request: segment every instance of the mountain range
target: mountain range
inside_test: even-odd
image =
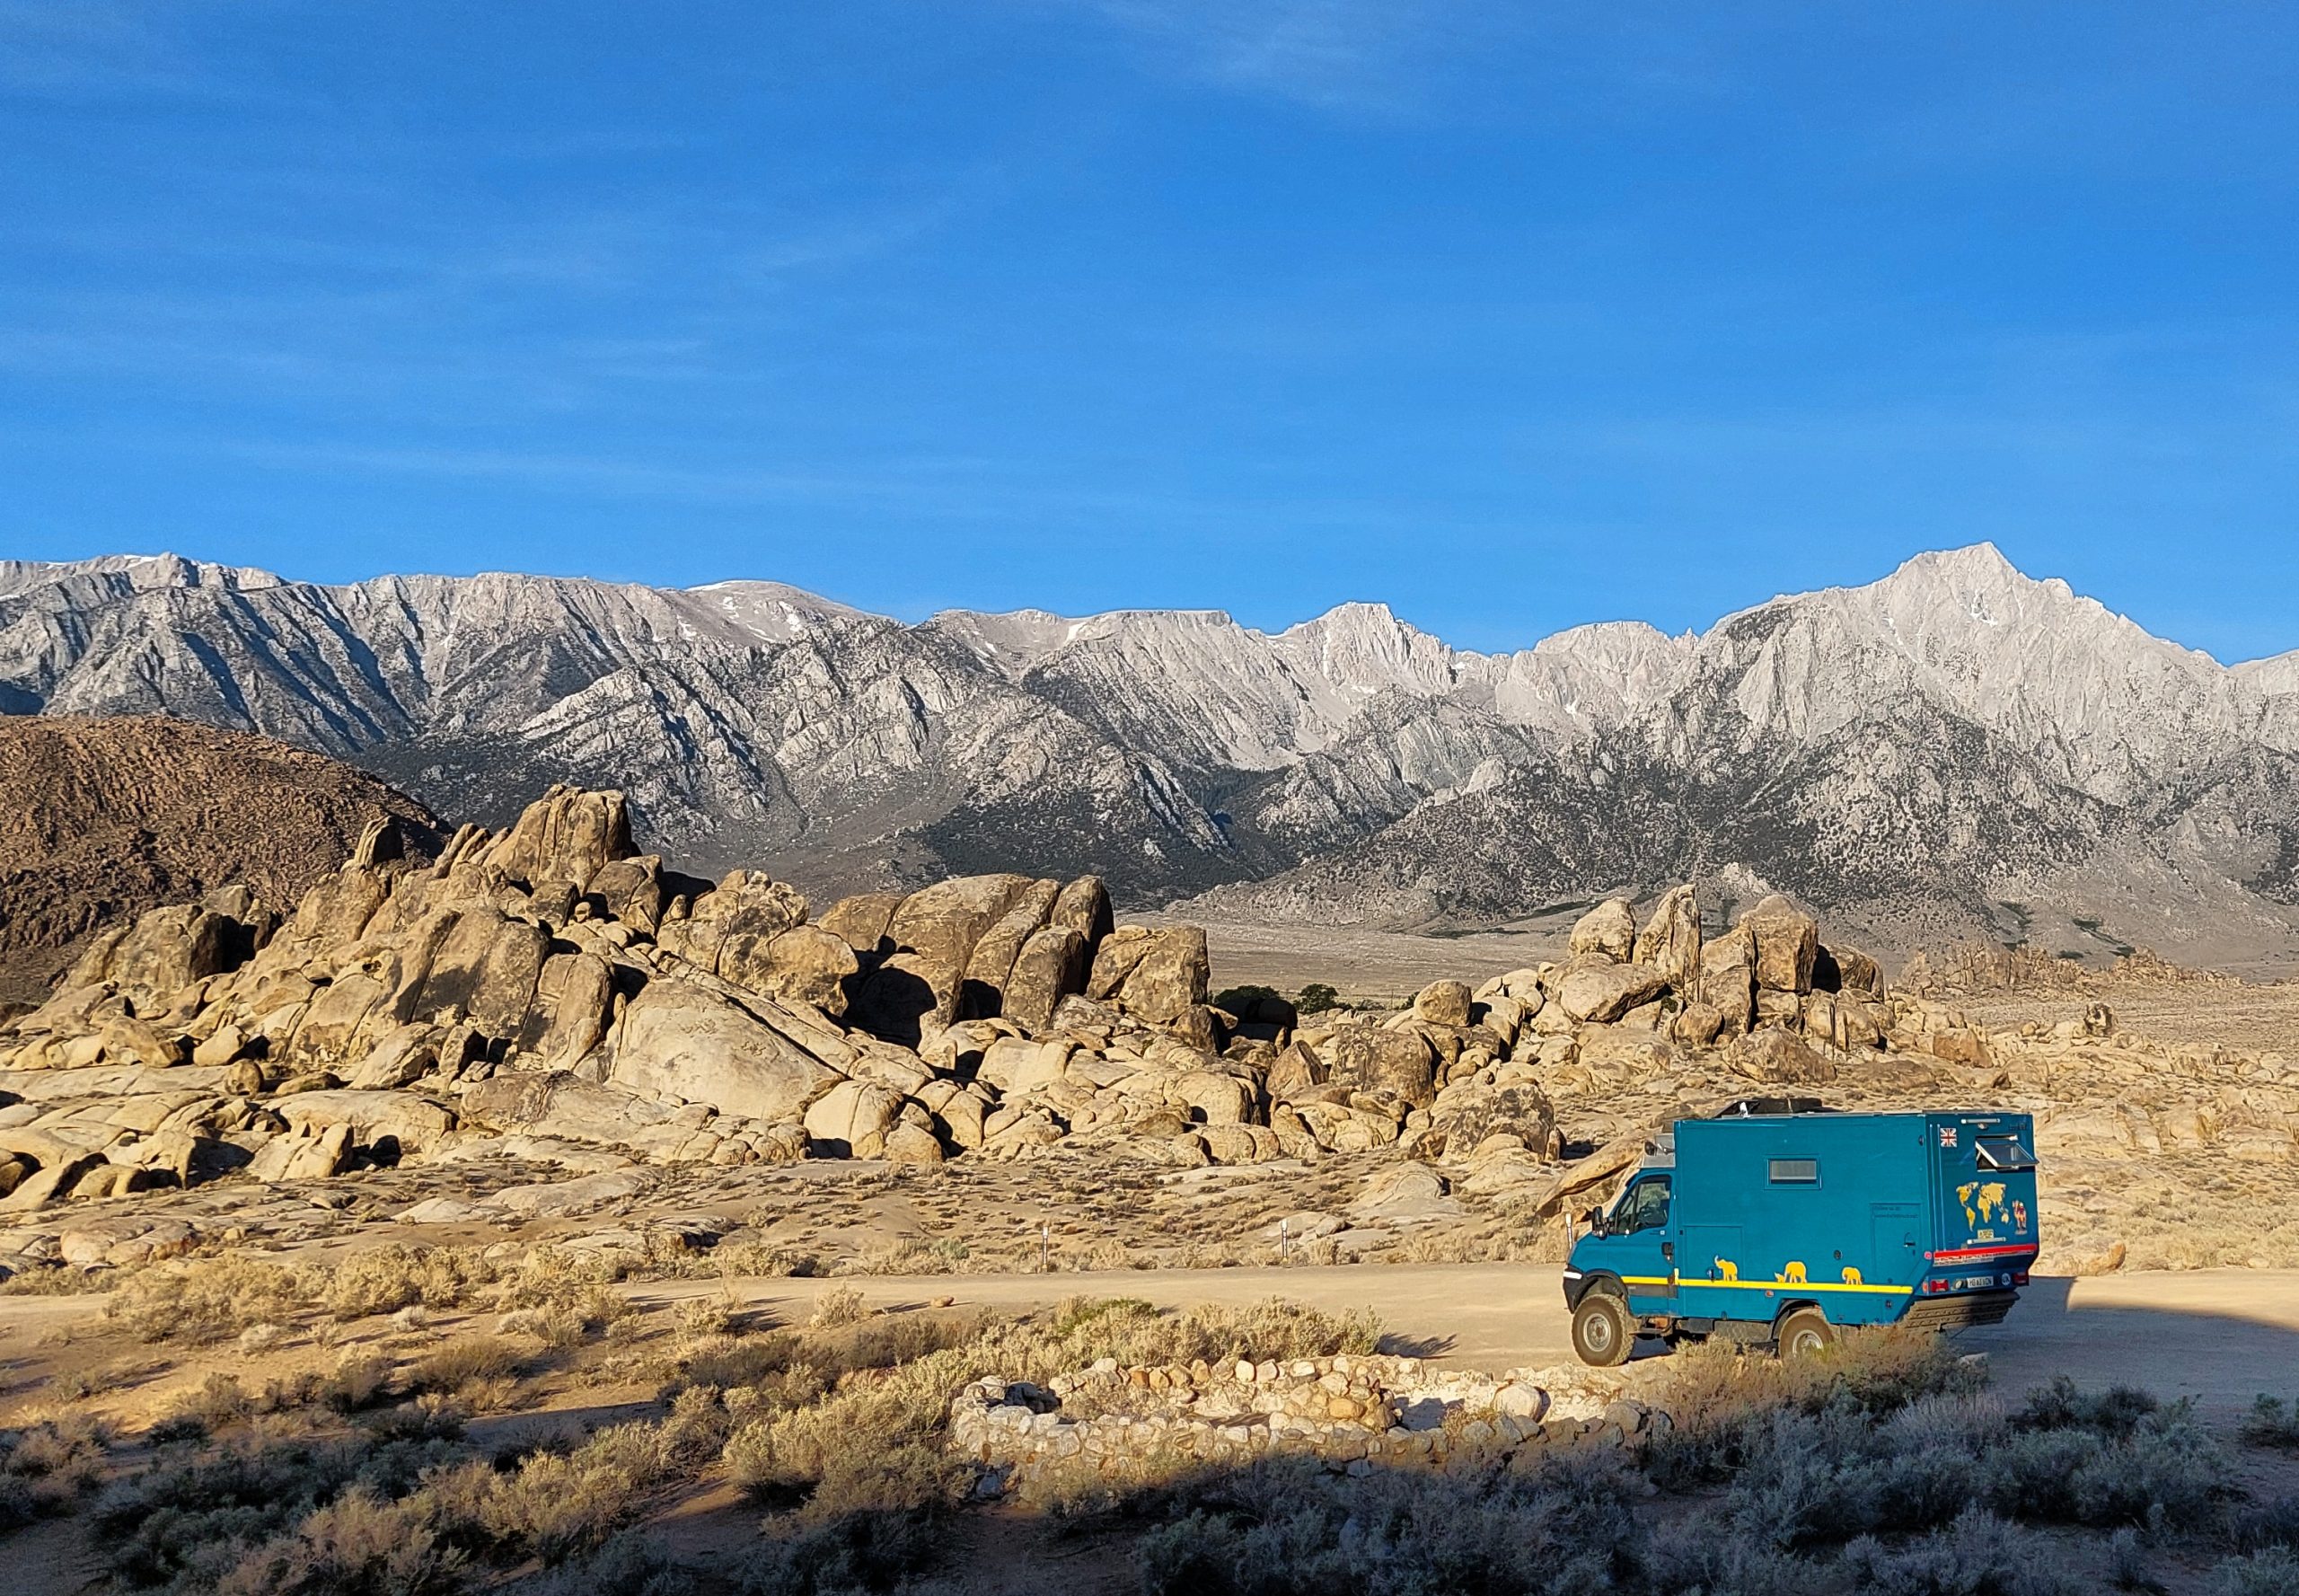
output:
[[[2224,667],[1979,546],[1918,556],[1876,584],[1781,597],[1679,637],[1634,622],[1581,626],[1511,654],[1458,650],[1373,604],[1350,604],[1274,634],[1210,611],[945,613],[912,626],[766,581],[670,589],[536,576],[396,577],[330,586],[164,555],[0,564],[0,712],[166,715],[261,733],[362,765],[449,817],[502,823],[552,780],[624,788],[653,846],[703,869],[760,865],[816,892],[841,892],[991,869],[1105,875],[1123,904],[1246,921],[1444,930],[1503,924],[1616,891],[1698,878],[1720,912],[1767,890],[1787,890],[1892,948],[1978,936],[2090,954],[2139,941],[2163,949],[2289,942],[2299,911],[2299,654]]]

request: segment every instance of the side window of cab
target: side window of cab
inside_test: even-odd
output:
[[[1632,1186],[1624,1197],[1614,1229],[1623,1234],[1666,1227],[1669,1214],[1670,1182],[1667,1176],[1647,1177]]]

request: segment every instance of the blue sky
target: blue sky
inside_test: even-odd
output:
[[[333,581],[395,569],[533,569],[673,583],[767,576],[912,618],[941,607],[1211,605],[1276,627],[1350,598],[1377,598],[1460,645],[1508,648],[1584,620],[1632,616],[1681,629],[1781,591],[1875,578],[1914,551],[1993,538],[2017,561],[2229,659],[2299,648],[2299,11],[2276,4],[1452,5],[1439,0],[840,0],[835,5],[0,1],[0,556],[168,549]]]

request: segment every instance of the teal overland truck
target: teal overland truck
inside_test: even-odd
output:
[[[1999,1323],[2009,1311],[2039,1250],[2037,1189],[2031,1116],[1994,1112],[1836,1113],[1808,1098],[1745,1100],[1714,1118],[1682,1120],[1653,1142],[1609,1208],[1587,1214],[1590,1230],[1572,1246],[1563,1280],[1575,1351],[1585,1362],[1604,1367],[1625,1362],[1639,1331],[1669,1338],[1722,1336],[1802,1356],[1830,1345],[1837,1327],[1896,1323],[1937,1329]]]

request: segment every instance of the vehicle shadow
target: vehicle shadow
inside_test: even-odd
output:
[[[2226,1270],[2087,1277],[2034,1277],[2003,1325],[1947,1332],[1959,1350],[1986,1354],[1995,1385],[2009,1393],[2022,1392],[2065,1373],[2086,1389],[2124,1384],[2168,1398],[2193,1398],[2202,1410],[2222,1415],[2249,1407],[2259,1395],[2299,1395],[2299,1278],[2282,1271]]]

